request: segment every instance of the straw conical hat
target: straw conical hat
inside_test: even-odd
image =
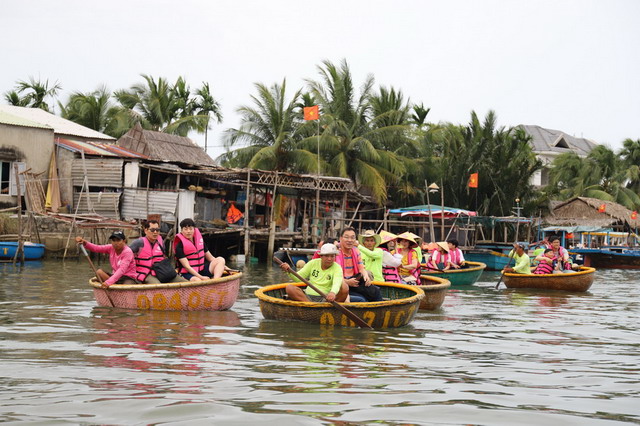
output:
[[[377,247],[381,242],[381,236],[375,233],[375,231],[371,230],[367,230],[358,236],[358,240],[360,244],[363,244],[363,240],[366,238],[374,238],[375,240],[375,246]]]
[[[405,232],[397,236],[398,239],[404,239],[409,241],[414,245],[411,247],[417,247],[418,245],[414,236],[415,235],[409,232]]]

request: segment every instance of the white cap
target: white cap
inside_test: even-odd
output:
[[[320,256],[325,255],[334,255],[338,254],[338,252],[337,248],[334,244],[330,243],[326,243],[325,245],[324,243],[320,250]]]

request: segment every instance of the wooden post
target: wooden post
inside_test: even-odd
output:
[[[318,228],[320,216],[319,212],[320,194],[319,183],[319,179],[317,176],[316,181],[316,197],[315,210],[313,218],[312,233],[312,242],[314,246],[318,244]]]
[[[273,258],[274,248],[275,244],[276,222],[274,217],[274,213],[276,204],[276,195],[278,179],[278,172],[276,171],[275,179],[272,198],[272,207],[270,213],[269,237],[268,238],[267,257],[268,261]]]
[[[347,192],[344,192],[343,197],[341,209],[342,217],[341,223],[340,230],[339,232],[346,227],[346,212],[347,196]]]
[[[22,198],[21,190],[19,170],[18,164],[14,162],[14,168],[16,185],[17,199],[17,203],[18,207],[17,211],[18,229],[18,245],[13,260],[14,265],[20,255],[20,264],[22,265],[24,264],[24,245],[22,237],[22,203],[21,196]]]
[[[441,209],[442,207],[441,216],[441,241],[445,241],[445,222],[444,201],[444,191],[443,180],[441,180],[441,185],[440,189],[441,195]]]
[[[246,198],[245,201],[244,228],[244,246],[245,262],[249,262],[250,258],[250,240],[249,217],[249,207],[250,185],[250,175],[251,171],[249,168],[247,171]]]

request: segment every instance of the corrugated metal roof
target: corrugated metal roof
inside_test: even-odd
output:
[[[148,159],[148,156],[113,144],[98,142],[84,142],[61,138],[56,138],[56,145],[60,146],[73,152],[79,152],[84,151],[85,154],[90,155],[96,155],[123,158],[133,158]]]
[[[215,165],[214,160],[198,145],[189,138],[155,131],[145,130],[138,124],[137,124],[118,140],[117,144],[122,147],[148,155],[149,159],[166,162],[176,162],[194,165],[206,165],[211,166]]]
[[[76,136],[91,139],[114,141],[115,138],[78,124],[38,108],[28,108],[9,105],[0,105],[0,110],[9,114],[44,125],[51,126],[56,134],[63,135]]]
[[[584,138],[576,138],[558,130],[546,129],[536,125],[519,125],[518,127],[522,129],[533,138],[531,142],[534,152],[538,153],[543,152],[555,152],[559,153],[574,152],[585,157],[597,145],[594,141]],[[569,147],[564,147],[562,141]]]
[[[100,187],[122,188],[123,184],[123,168],[124,160],[113,158],[106,159],[102,158],[98,159],[92,158],[84,160],[84,165],[82,159],[76,158],[72,161],[71,173],[73,186],[82,186],[84,181],[85,176],[84,171],[86,167],[89,186]]]
[[[38,128],[47,129],[53,130],[53,128],[47,125],[38,123],[37,122],[22,118],[1,110],[0,111],[0,123],[3,124],[19,126],[26,127]]]
[[[80,198],[80,192],[74,192],[74,208],[79,202],[78,213],[95,213],[101,216],[114,219],[119,219],[119,207],[121,192],[92,192],[88,195],[92,209],[91,212],[88,207],[87,193],[85,191]]]

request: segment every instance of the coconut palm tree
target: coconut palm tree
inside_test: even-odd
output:
[[[5,100],[11,105],[42,109],[46,111],[51,112],[46,98],[56,98],[58,91],[62,89],[61,85],[57,82],[49,87],[49,80],[41,81],[29,76],[29,81],[18,81],[15,90],[5,93]]]
[[[236,110],[241,116],[241,124],[239,128],[231,128],[226,131],[225,144],[228,149],[236,145],[245,144],[246,146],[231,150],[219,157],[218,161],[227,166],[236,167],[248,167],[269,170],[301,172],[311,172],[315,170],[317,158],[315,154],[298,146],[299,138],[298,134],[301,121],[301,114],[296,105],[300,101],[301,91],[297,90],[289,100],[286,95],[286,79],[280,84],[274,84],[269,87],[261,83],[256,83],[257,94],[251,96],[254,106],[242,106]]]
[[[322,110],[320,125],[323,130],[319,140],[322,172],[331,175],[351,178],[358,187],[366,188],[380,204],[387,200],[387,184],[398,180],[405,172],[405,168],[400,158],[391,150],[383,149],[382,146],[401,133],[403,124],[389,125],[384,120],[400,113],[389,110],[384,117],[376,116],[371,101],[374,82],[373,76],[368,75],[357,94],[347,62],[343,60],[338,67],[329,61],[323,61],[318,68],[320,80],[307,80],[310,91],[320,105]],[[388,107],[387,101],[402,101],[396,92],[391,97],[389,90],[376,99],[376,107],[382,109]],[[309,136],[300,143],[312,153],[314,145],[318,143],[317,138]],[[307,124],[303,129],[307,129],[311,125]]]
[[[143,128],[185,136],[192,130],[204,132],[209,119],[208,115],[198,115],[198,104],[185,80],[180,76],[172,86],[165,78],[160,77],[156,80],[152,76],[142,75],[146,82],[134,85],[128,90],[121,90],[114,92],[114,96],[123,108],[127,110],[136,122],[140,122]]]
[[[198,116],[206,116],[206,119],[203,124],[205,124],[204,128],[197,129],[201,132],[204,131],[205,139],[205,152],[207,151],[208,139],[208,130],[210,126],[211,119],[218,123],[222,123],[222,118],[221,107],[218,101],[213,96],[209,84],[204,81],[202,87],[196,90],[196,102],[195,109]]]
[[[623,168],[626,172],[626,178],[627,180],[626,187],[633,190],[636,193],[640,193],[640,139],[633,140],[628,138],[623,141],[623,147],[619,153],[621,159],[623,164]]]

